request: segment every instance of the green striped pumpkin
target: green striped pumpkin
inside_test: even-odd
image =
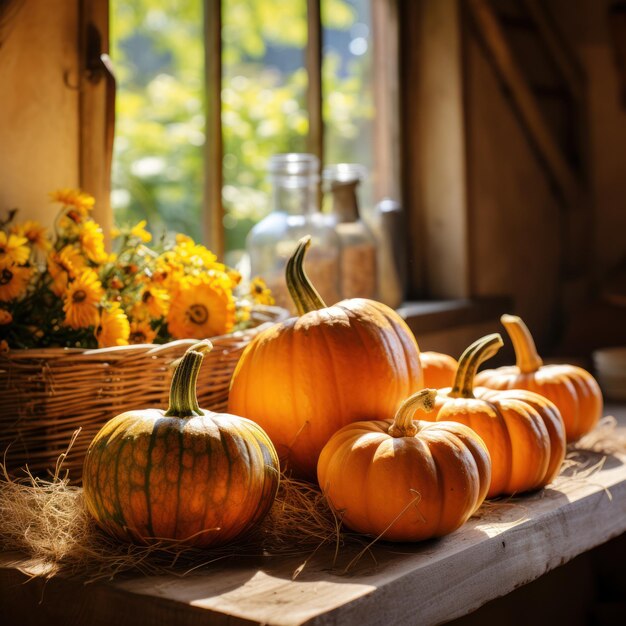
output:
[[[211,348],[209,341],[191,346],[175,369],[170,392],[170,405],[167,411],[152,409],[129,411],[110,420],[93,439],[86,456],[83,472],[84,497],[87,508],[102,528],[117,538],[142,543],[171,540],[204,547],[224,544],[249,530],[269,512],[277,491],[279,479],[279,460],[273,444],[263,430],[251,420],[227,414],[218,414],[199,408],[196,395],[196,382],[204,351]]]

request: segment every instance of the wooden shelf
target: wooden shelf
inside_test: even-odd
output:
[[[478,516],[449,537],[416,545],[377,545],[371,550],[377,564],[368,556],[347,576],[329,571],[330,553],[318,554],[294,581],[293,573],[307,555],[286,560],[270,559],[260,562],[222,563],[191,577],[130,577],[111,582],[90,584],[54,578],[46,582],[37,577],[39,564],[26,561],[14,552],[0,555],[0,608],[10,624],[86,624],[114,626],[153,624],[183,625],[264,623],[285,626],[305,624],[432,624],[461,616],[567,562],[574,557],[626,531],[626,455],[608,455],[602,468],[587,479],[562,477],[542,492],[483,508]],[[626,432],[626,406],[608,406],[606,413],[618,416],[621,433]],[[603,457],[599,453],[585,452],[590,465]]]

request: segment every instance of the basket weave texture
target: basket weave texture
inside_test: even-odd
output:
[[[183,339],[160,345],[147,344],[88,350],[63,348],[16,350],[0,356],[0,454],[4,454],[6,467],[11,474],[26,466],[35,475],[53,471],[60,456],[65,452],[74,432],[82,429],[63,464],[73,482],[80,483],[84,457],[91,440],[107,420],[125,411],[148,408],[168,408],[170,382],[173,373],[172,362],[182,356],[187,348],[199,340]],[[218,412],[226,410],[231,377],[240,356],[247,344],[264,328],[286,317],[288,312],[276,307],[257,307],[251,314],[257,325],[250,329],[212,338],[213,350],[205,356],[198,379],[198,400],[202,408]]]

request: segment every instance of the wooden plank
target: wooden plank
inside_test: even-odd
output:
[[[1,25],[0,73],[0,169],[2,180],[0,187],[0,211],[15,207],[20,209],[19,220],[36,219],[51,227],[56,214],[56,208],[49,203],[48,193],[61,187],[75,187],[79,185],[79,70],[77,49],[78,17],[78,3],[65,0],[29,0],[24,6],[18,1],[6,7]]]
[[[107,237],[113,224],[113,218],[110,204],[111,178],[115,114],[115,78],[109,74],[101,61],[96,65],[98,61],[95,47],[100,47],[99,53],[108,54],[109,30],[109,0],[80,0],[79,11],[78,47],[80,63],[80,106],[79,119],[80,187],[95,197],[96,202],[92,216],[103,228]]]
[[[420,334],[450,329],[451,327],[493,321],[499,322],[499,318],[504,312],[513,310],[513,303],[511,298],[504,296],[451,300],[408,302],[401,305],[397,310],[399,314],[407,323],[415,335],[419,338]]]
[[[142,626],[161,611],[163,624],[227,624],[260,623],[290,626],[305,624],[433,624],[461,616],[564,563],[574,557],[626,531],[626,455],[608,455],[603,469],[587,479],[564,479],[535,494],[484,509],[466,525],[448,537],[419,544],[381,544],[372,548],[376,563],[366,556],[348,576],[329,571],[332,555],[324,550],[293,580],[294,570],[307,555],[294,559],[270,559],[260,562],[216,563],[213,568],[183,579],[173,576],[124,578],[117,581],[84,586],[80,581],[36,579],[23,585],[28,575],[41,573],[36,564],[27,562],[14,553],[0,554],[0,599],[7,615],[18,616],[24,624],[38,623],[33,616],[48,618],[76,613],[90,618],[90,623]],[[626,421],[626,407],[606,407],[617,412]],[[588,452],[591,464],[602,456]]]
[[[460,3],[456,0],[424,0],[416,3],[408,0],[400,3],[401,49],[401,126],[403,130],[403,194],[409,220],[409,270],[413,297],[427,295],[432,298],[465,298],[470,296],[470,257],[469,253],[466,160],[465,89],[463,18]]]
[[[543,117],[531,90],[513,56],[495,15],[486,0],[468,0],[467,5],[470,9],[479,32],[490,54],[501,79],[510,91],[516,107],[530,135],[532,141],[538,150],[554,183],[561,194],[567,207],[577,207],[583,194],[581,187],[564,157]]]
[[[545,5],[537,0],[524,0],[524,4],[542,38],[551,57],[567,84],[571,94],[580,105],[585,97],[586,80],[584,71],[574,55],[567,47],[567,43],[556,29],[546,9]]]
[[[222,260],[224,253],[224,228],[223,224],[224,212],[222,197],[223,173],[223,143],[221,115],[222,63],[221,57],[222,45],[221,35],[222,17],[222,0],[204,0],[205,73],[206,112],[204,171],[204,199],[203,216],[205,244]]]
[[[322,165],[324,160],[324,153],[322,95],[322,33],[321,10],[321,0],[307,0],[307,15],[308,35],[305,58],[306,69],[308,76],[308,83],[306,95],[307,107],[309,118],[308,147],[309,152],[317,156]]]
[[[400,151],[401,137],[399,125],[399,40],[398,5],[396,0],[383,0],[372,3],[373,59],[374,103],[376,114],[374,118],[374,196],[377,201],[383,198],[391,198],[402,202],[400,186]]]

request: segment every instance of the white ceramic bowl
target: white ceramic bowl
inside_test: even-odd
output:
[[[593,354],[593,359],[598,381],[606,397],[611,399],[620,400],[626,399],[626,346],[614,347],[597,350]]]

